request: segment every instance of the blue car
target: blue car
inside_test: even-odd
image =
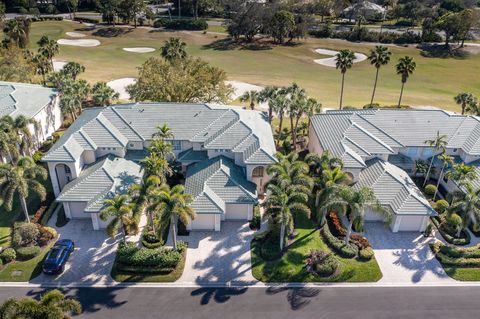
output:
[[[57,241],[49,252],[43,264],[43,272],[46,274],[57,274],[62,273],[70,255],[74,250],[74,241],[67,239],[63,239]]]

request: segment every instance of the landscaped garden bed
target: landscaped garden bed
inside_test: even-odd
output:
[[[439,242],[430,245],[430,246],[437,259],[444,268],[446,273],[454,279],[462,281],[476,281],[480,280],[480,245],[467,248],[461,248],[451,247]]]
[[[468,245],[471,239],[469,233],[463,228],[460,233],[460,237],[457,238],[450,228],[446,226],[447,224],[442,215],[431,217],[431,220],[442,236],[448,243],[455,245]]]

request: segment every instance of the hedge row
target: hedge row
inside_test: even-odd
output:
[[[98,19],[86,17],[76,17],[72,20],[79,22],[89,23],[98,24],[100,21]]]
[[[441,243],[437,242],[430,246],[436,257],[442,265],[447,266],[462,267],[466,268],[471,267],[480,267],[480,247],[478,246],[466,249],[448,247]]]
[[[461,234],[465,237],[460,238],[456,238],[447,233],[441,226],[441,222],[438,217],[432,217],[431,219],[433,224],[434,224],[444,239],[449,243],[455,245],[466,245],[470,243],[471,237],[470,239],[470,234],[464,230],[463,229]]]
[[[40,254],[41,248],[38,246],[30,246],[28,247],[21,247],[16,249],[16,255],[17,259],[22,260],[29,260],[39,255]]]
[[[31,20],[32,22],[45,21],[62,21],[63,19],[63,17],[61,16],[41,16],[39,17],[32,17]]]
[[[180,249],[176,250],[164,248],[158,248],[154,249],[142,248],[137,247],[135,243],[128,242],[119,244],[119,247],[117,253],[117,261],[125,266],[169,268],[175,268],[182,258],[181,250],[184,246],[180,244]]]
[[[331,248],[342,257],[347,258],[353,258],[357,256],[358,252],[358,247],[354,245],[348,245],[343,241],[332,235],[329,229],[328,224],[325,224],[321,232],[328,246]]]
[[[168,19],[157,19],[153,25],[156,28],[163,27],[167,29],[180,30],[205,30],[208,28],[208,24],[206,20],[202,19],[192,20],[194,19],[176,19],[172,20]]]

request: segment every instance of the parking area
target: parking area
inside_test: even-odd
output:
[[[383,278],[378,283],[389,284],[435,283],[446,283],[455,282],[445,272],[440,264],[435,258],[429,247],[429,243],[435,239],[431,238],[425,238],[420,232],[403,232],[393,233],[382,223],[365,223],[365,235],[370,242],[374,250],[376,259],[383,274]]]
[[[61,228],[56,228],[61,239],[70,239],[74,241],[75,245],[75,250],[70,257],[64,272],[56,276],[49,276],[42,274],[31,281],[34,283],[42,284],[44,283],[69,284],[73,283],[91,285],[98,283],[106,283],[113,282],[110,276],[110,273],[115,257],[116,240],[111,239],[106,235],[104,230],[96,231],[92,229],[92,223],[90,219],[84,220],[71,220],[66,225]],[[54,222],[56,215],[51,220]]]

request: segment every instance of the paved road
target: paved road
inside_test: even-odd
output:
[[[93,288],[67,291],[71,295],[76,295],[83,305],[84,313],[77,318],[163,318],[187,319],[196,318],[221,319],[236,318],[273,318],[277,319],[288,318],[348,319],[407,318],[449,318],[464,319],[478,318],[478,306],[474,298],[480,294],[480,287],[463,288],[453,287],[434,288],[299,288],[295,289],[277,288],[243,288],[239,289],[191,288],[141,288],[109,289]],[[42,290],[23,288],[0,288],[0,301],[13,295],[18,296],[26,295],[37,296]]]

